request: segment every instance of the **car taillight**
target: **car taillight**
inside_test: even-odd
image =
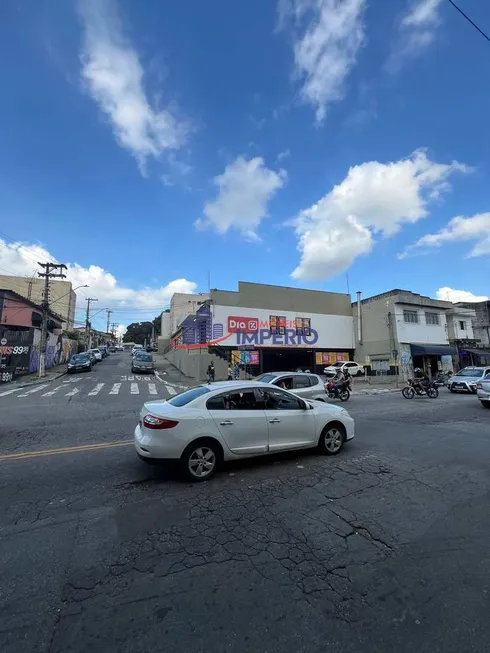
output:
[[[174,428],[178,423],[178,421],[162,418],[149,414],[147,414],[143,420],[143,424],[146,428],[151,429],[167,429]]]

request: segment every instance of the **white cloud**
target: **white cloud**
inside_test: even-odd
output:
[[[276,162],[277,164],[281,162],[282,160],[290,157],[291,153],[290,149],[289,148],[279,152],[276,158]]]
[[[453,303],[462,302],[479,302],[486,301],[490,298],[486,296],[480,296],[476,295],[469,291],[463,290],[459,290],[453,289],[449,287],[443,287],[438,289],[436,293],[436,298],[440,300],[449,301]]]
[[[317,122],[323,122],[329,104],[344,98],[346,80],[355,64],[358,52],[364,41],[364,32],[363,15],[366,5],[366,0],[280,0],[278,5],[279,23],[280,29],[290,24],[293,32],[294,72],[296,78],[302,81],[301,92],[303,99],[314,107]]]
[[[203,210],[204,218],[197,220],[195,224],[197,228],[213,227],[219,234],[224,234],[231,228],[237,229],[247,238],[251,240],[259,240],[256,230],[263,218],[267,216],[267,205],[278,190],[282,188],[287,178],[286,170],[281,169],[277,172],[266,167],[263,158],[257,157],[248,160],[240,156],[227,166],[222,174],[214,178],[214,184],[219,188],[217,200],[206,203]]]
[[[82,77],[90,94],[107,116],[112,125],[117,142],[134,155],[143,172],[147,157],[158,158],[164,151],[178,149],[185,141],[189,127],[168,108],[163,108],[152,105],[145,91],[144,84],[144,72],[137,52],[124,34],[115,0],[79,0],[79,11],[84,28],[84,44],[81,55],[82,69]]]
[[[78,286],[88,285],[86,292],[99,300],[98,306],[106,305],[121,307],[155,308],[155,314],[159,308],[163,308],[167,306],[171,297],[175,293],[192,293],[196,291],[197,284],[184,278],[174,280],[161,286],[136,289],[121,285],[113,275],[101,267],[92,264],[87,268],[75,263],[68,263],[67,280],[72,282],[74,288]],[[58,262],[43,246],[23,243],[7,243],[0,238],[0,272],[14,274],[18,276],[31,276],[41,270],[35,261],[48,261]]]
[[[440,21],[440,11],[443,0],[411,0],[405,13],[398,22],[397,38],[387,63],[387,69],[396,73],[407,60],[422,55],[426,48],[434,41]]]
[[[345,179],[315,204],[301,212],[295,220],[296,232],[299,239],[298,248],[301,253],[300,265],[293,271],[292,276],[298,279],[322,280],[339,273],[348,268],[358,256],[369,253],[373,247],[375,234],[380,233],[386,237],[396,233],[404,223],[413,223],[428,215],[428,202],[449,189],[448,179],[455,171],[466,172],[469,168],[455,161],[449,164],[441,164],[430,160],[424,150],[416,150],[410,157],[395,162],[383,163],[372,161],[350,168]]]
[[[424,254],[431,248],[435,248],[439,247],[445,243],[467,241],[476,241],[473,247],[469,252],[468,257],[477,257],[486,255],[490,255],[490,213],[482,213],[469,217],[465,217],[459,216],[452,219],[445,228],[433,234],[428,234],[419,239],[416,243],[407,247],[403,253],[399,255],[399,258],[405,258],[410,255]]]

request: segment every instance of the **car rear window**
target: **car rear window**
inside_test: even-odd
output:
[[[150,362],[153,360],[151,355],[150,354],[142,353],[138,353],[136,357],[138,361]]]
[[[197,386],[175,396],[167,400],[168,403],[172,405],[177,407],[181,407],[186,405],[199,397],[210,392],[210,390],[203,386]]]

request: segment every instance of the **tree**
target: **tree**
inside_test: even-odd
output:
[[[153,323],[148,321],[144,322],[131,323],[129,326],[128,324],[127,330],[123,337],[123,342],[133,342],[137,344],[144,344],[145,339],[149,341],[151,337]]]

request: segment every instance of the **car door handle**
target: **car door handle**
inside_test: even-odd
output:
[[[233,425],[233,422],[229,420],[224,421],[220,422],[220,425],[226,426],[231,425]]]
[[[269,423],[273,424],[276,423],[280,423],[281,420],[277,418],[276,418],[269,420]]]

